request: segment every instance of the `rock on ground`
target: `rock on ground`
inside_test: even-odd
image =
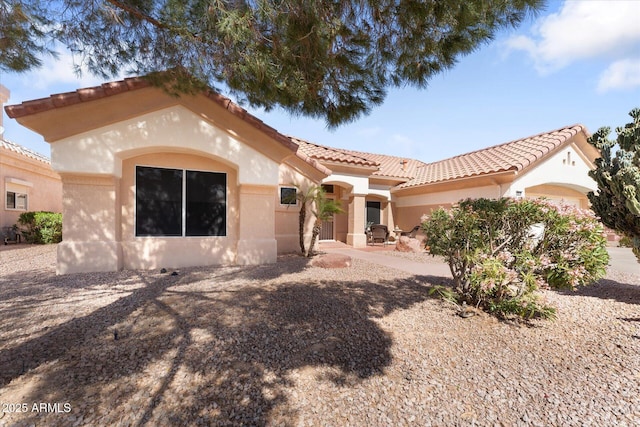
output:
[[[351,257],[342,254],[332,253],[326,254],[319,254],[312,258],[310,265],[317,267],[324,268],[343,268],[350,267],[352,262]]]
[[[396,244],[396,251],[403,252],[417,253],[424,252],[424,248],[423,243],[420,239],[415,238],[411,238],[407,236],[401,236]]]

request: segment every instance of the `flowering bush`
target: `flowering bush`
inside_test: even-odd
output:
[[[503,198],[498,200],[480,199],[463,201],[449,210],[439,209],[421,223],[426,236],[425,244],[433,255],[442,255],[448,263],[454,279],[455,288],[461,299],[501,316],[517,315],[526,318],[536,316],[553,317],[555,311],[541,300],[539,291],[548,287],[573,289],[593,282],[604,276],[609,259],[606,249],[606,239],[603,227],[591,212],[564,206],[558,207],[544,200],[516,200]]]

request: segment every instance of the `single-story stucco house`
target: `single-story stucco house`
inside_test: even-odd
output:
[[[422,215],[439,206],[449,206],[465,197],[546,197],[587,208],[586,192],[595,189],[595,184],[587,175],[599,153],[587,143],[587,131],[582,125],[575,125],[429,164],[417,160],[327,147],[279,133],[218,93],[209,90],[193,96],[172,97],[141,78],[132,78],[5,107],[8,116],[42,135],[51,145],[52,164],[63,180],[63,241],[58,248],[58,273],[223,264],[256,264],[276,261],[277,254],[298,250],[298,208],[287,203],[287,196],[296,188],[322,183],[329,196],[340,200],[345,213],[324,224],[321,239],[339,240],[355,247],[366,246],[366,223],[382,223],[391,228],[409,229],[418,224]]]
[[[11,227],[16,224],[20,215],[27,211],[41,211],[62,212],[62,184],[60,176],[52,169],[49,158],[41,154],[6,139],[0,131],[0,185],[2,185],[3,203],[0,209],[0,235],[5,227]],[[4,104],[9,99],[9,92],[4,86],[0,85],[0,104]],[[2,128],[2,115],[0,115],[0,128]]]
[[[554,202],[572,205],[584,209],[590,207],[586,193],[597,190],[597,185],[587,174],[593,167],[600,152],[587,142],[588,134],[585,127],[577,124],[431,163],[424,163],[419,160],[333,148],[295,139],[302,152],[332,170],[332,174],[323,180],[347,209],[345,214],[337,216],[326,232],[325,238],[333,238],[357,247],[366,245],[366,238],[362,231],[368,223],[384,223],[391,229],[410,230],[419,223],[422,216],[439,207],[449,207],[462,199],[483,197],[546,198]]]

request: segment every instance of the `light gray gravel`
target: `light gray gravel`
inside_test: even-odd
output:
[[[349,269],[327,270],[311,267],[300,257],[288,256],[269,266],[182,269],[177,276],[143,271],[55,276],[54,246],[13,246],[0,250],[0,426],[205,425],[362,426],[420,425],[425,426],[640,426],[640,275],[612,272],[598,284],[574,293],[547,292],[546,298],[559,309],[556,322],[536,321],[528,325],[499,321],[483,313],[465,320],[455,315],[455,308],[428,296],[429,284],[418,277],[354,259]],[[16,405],[25,403],[27,412],[17,412]]]

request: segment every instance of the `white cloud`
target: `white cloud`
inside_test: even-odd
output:
[[[367,127],[361,128],[356,131],[356,135],[364,137],[370,137],[369,138],[378,136],[382,132],[382,128],[377,126],[373,126],[375,127]]]
[[[601,75],[599,80],[597,89],[600,93],[609,91],[610,90],[621,90],[630,89],[636,87],[640,87],[640,58],[638,59],[628,59],[615,62],[608,67]]]
[[[78,88],[99,85],[103,80],[90,74],[84,69],[81,76],[76,75],[74,71],[74,59],[71,53],[65,50],[61,52],[57,59],[49,57],[44,62],[43,66],[29,75],[29,79],[32,87],[36,89],[43,90],[58,85],[72,84]]]
[[[588,59],[601,59],[612,61],[640,57],[640,1],[626,1],[622,0],[596,1],[565,1],[559,11],[541,18],[534,26],[530,36],[514,36],[505,42],[509,51],[518,50],[527,52],[533,60],[538,71],[543,74],[555,71],[577,61]]]

